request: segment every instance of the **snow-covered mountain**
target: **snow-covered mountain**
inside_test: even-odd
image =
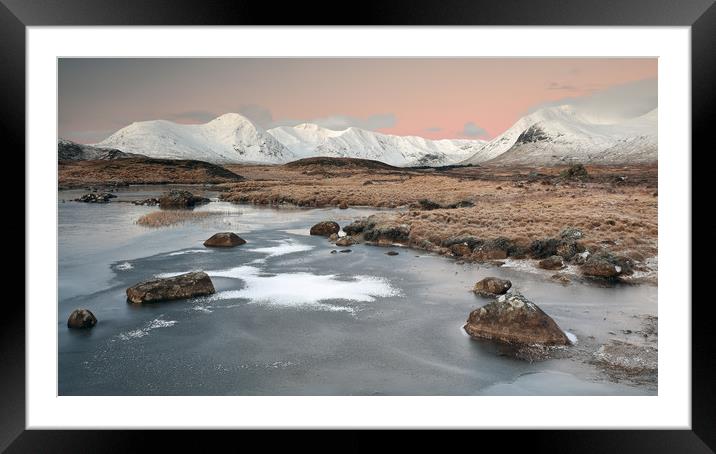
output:
[[[431,140],[415,136],[400,136],[384,134],[353,127],[337,131],[306,123],[295,126],[283,126],[265,130],[248,119],[236,113],[225,114],[205,124],[193,125],[179,124],[164,120],[136,122],[120,130],[95,146],[159,158],[200,160],[218,164],[241,163],[284,163],[302,158],[319,156],[360,158],[378,160],[394,166],[437,166],[453,164],[479,164],[485,162],[501,164],[547,165],[567,162],[596,163],[649,162],[657,160],[657,108],[639,117],[624,120],[590,116],[568,105],[541,109],[522,118],[506,131],[491,141],[460,139]]]
[[[504,133],[487,143],[472,156],[461,163],[468,164],[476,164],[486,162],[501,164],[546,165],[564,163],[621,163],[652,162],[657,160],[657,108],[637,118],[625,119],[614,119],[594,117],[581,112],[569,105],[544,108],[523,117]]]
[[[164,120],[137,122],[119,130],[96,146],[117,148],[125,152],[138,153],[155,158],[182,159],[191,159],[220,164],[248,162],[257,163],[283,163],[299,158],[263,129],[239,114],[227,113],[207,123],[195,125],[180,124]]]
[[[353,127],[338,131],[323,128],[315,124],[306,123],[295,126],[284,126],[271,129],[267,131],[299,157],[319,156],[360,158],[378,160],[394,166],[416,166],[423,165],[436,166],[456,163],[473,154],[484,145],[485,141],[452,139],[432,140],[414,136],[400,136],[384,134]]]
[[[179,124],[164,120],[147,121],[134,123],[116,132],[95,146],[117,148],[126,152],[140,153],[153,158],[192,159],[221,164],[234,163],[283,163],[302,158],[318,156],[362,158],[379,160],[395,166],[429,165],[433,166],[451,164],[461,161],[472,155],[484,145],[485,141],[453,139],[431,140],[420,137],[388,135],[352,127],[339,131],[330,130],[314,124],[302,124],[292,127],[286,126],[265,130],[239,114],[227,113],[205,124],[195,125]]]

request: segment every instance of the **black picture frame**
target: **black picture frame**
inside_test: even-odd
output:
[[[438,2],[418,1],[364,1],[345,5],[321,0],[311,2],[281,3],[238,0],[231,1],[143,0],[0,0],[0,56],[3,109],[1,131],[6,152],[25,149],[25,33],[28,26],[111,25],[396,25],[482,26],[509,25],[555,26],[691,26],[692,98],[692,147],[707,155],[713,152],[713,123],[716,98],[716,9],[713,0],[536,0],[521,2],[517,0],[487,1],[454,0]],[[716,447],[716,379],[714,342],[709,338],[713,312],[711,299],[699,300],[685,290],[682,301],[669,303],[692,304],[692,430],[624,430],[518,431],[513,435],[498,431],[464,432],[445,438],[443,449],[487,448],[495,442],[507,452],[520,447],[557,452],[678,452],[682,453],[713,452]],[[57,431],[25,430],[25,329],[26,319],[23,305],[6,300],[0,323],[0,450],[11,452],[132,452],[155,448],[157,440],[168,438],[184,447],[199,446],[204,449],[236,434],[227,431],[216,435],[184,432],[112,431]],[[365,432],[335,433],[344,449],[367,451],[375,446],[365,438]],[[702,189],[708,198],[708,168],[696,166],[692,152],[692,193],[695,197]],[[271,447],[299,446],[308,442],[306,433],[293,433],[289,436],[270,436]],[[692,220],[692,238],[703,238],[716,232],[714,221],[698,223]],[[707,268],[698,268],[692,263],[692,282],[707,282]],[[395,434],[402,439],[422,444],[425,433]],[[692,211],[698,213],[699,204],[693,199]],[[238,435],[246,444],[248,434]]]

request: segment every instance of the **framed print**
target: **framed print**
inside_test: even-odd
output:
[[[713,232],[692,218],[693,183],[701,182],[691,149],[704,148],[713,104],[714,2],[671,3],[635,1],[606,8],[590,2],[534,2],[517,9],[485,3],[361,5],[355,15],[336,18],[248,3],[217,3],[209,13],[194,5],[84,3],[4,2],[2,7],[6,137],[14,150],[26,150],[25,305],[4,317],[2,447],[11,452],[72,451],[79,433],[87,445],[134,451],[142,429],[480,429],[483,436],[505,438],[494,429],[522,430],[508,445],[549,446],[556,438],[570,451],[634,450],[708,452],[714,447],[713,349],[708,338],[710,308],[692,294],[692,276],[705,273],[692,262],[692,242]],[[364,432],[346,434],[360,447]]]

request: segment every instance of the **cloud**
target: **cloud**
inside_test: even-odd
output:
[[[572,91],[578,89],[573,85],[565,84],[557,82],[550,82],[549,84],[548,82],[546,89],[549,90],[563,90]]]
[[[217,117],[217,114],[209,111],[198,110],[196,111],[189,111],[172,114],[169,115],[167,119],[172,121],[179,122],[205,123]]]
[[[425,131],[428,132],[438,132],[442,131],[443,128],[435,126],[436,127],[429,127],[425,128]]]
[[[244,105],[239,108],[239,113],[253,121],[255,123],[264,128],[269,128],[275,126],[272,113],[269,109],[258,105],[250,104],[252,105]]]
[[[597,120],[612,121],[617,121],[640,116],[658,107],[658,84],[655,78],[630,82],[595,91],[588,95],[576,97],[567,97],[552,101],[537,104],[529,109],[527,113],[531,113],[542,108],[564,105],[572,105],[578,113]]]
[[[314,123],[325,128],[335,130],[343,130],[350,127],[355,127],[368,130],[374,130],[393,127],[397,123],[396,116],[391,113],[386,114],[377,114],[368,116],[363,118],[343,115],[337,115],[312,119],[305,122]]]
[[[61,132],[59,137],[79,143],[87,144],[98,143],[105,139],[114,133],[118,129],[106,129],[104,130],[73,131],[62,133]]]
[[[466,123],[465,124],[463,129],[460,135],[471,137],[485,137],[489,136],[488,132],[483,128],[479,126],[475,123],[471,121]]]
[[[360,117],[345,115],[335,115],[315,118],[293,119],[283,119],[275,120],[271,111],[264,107],[256,105],[246,105],[239,108],[239,113],[245,116],[260,126],[266,129],[279,126],[293,126],[304,123],[313,123],[325,128],[333,130],[343,130],[351,127],[355,127],[368,130],[375,130],[385,128],[393,127],[397,122],[396,116],[391,113],[370,115],[366,117]]]

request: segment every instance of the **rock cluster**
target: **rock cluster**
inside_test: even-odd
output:
[[[74,200],[78,202],[89,203],[108,203],[112,198],[116,198],[117,196],[110,193],[106,193],[92,192],[83,195],[80,197]]]

